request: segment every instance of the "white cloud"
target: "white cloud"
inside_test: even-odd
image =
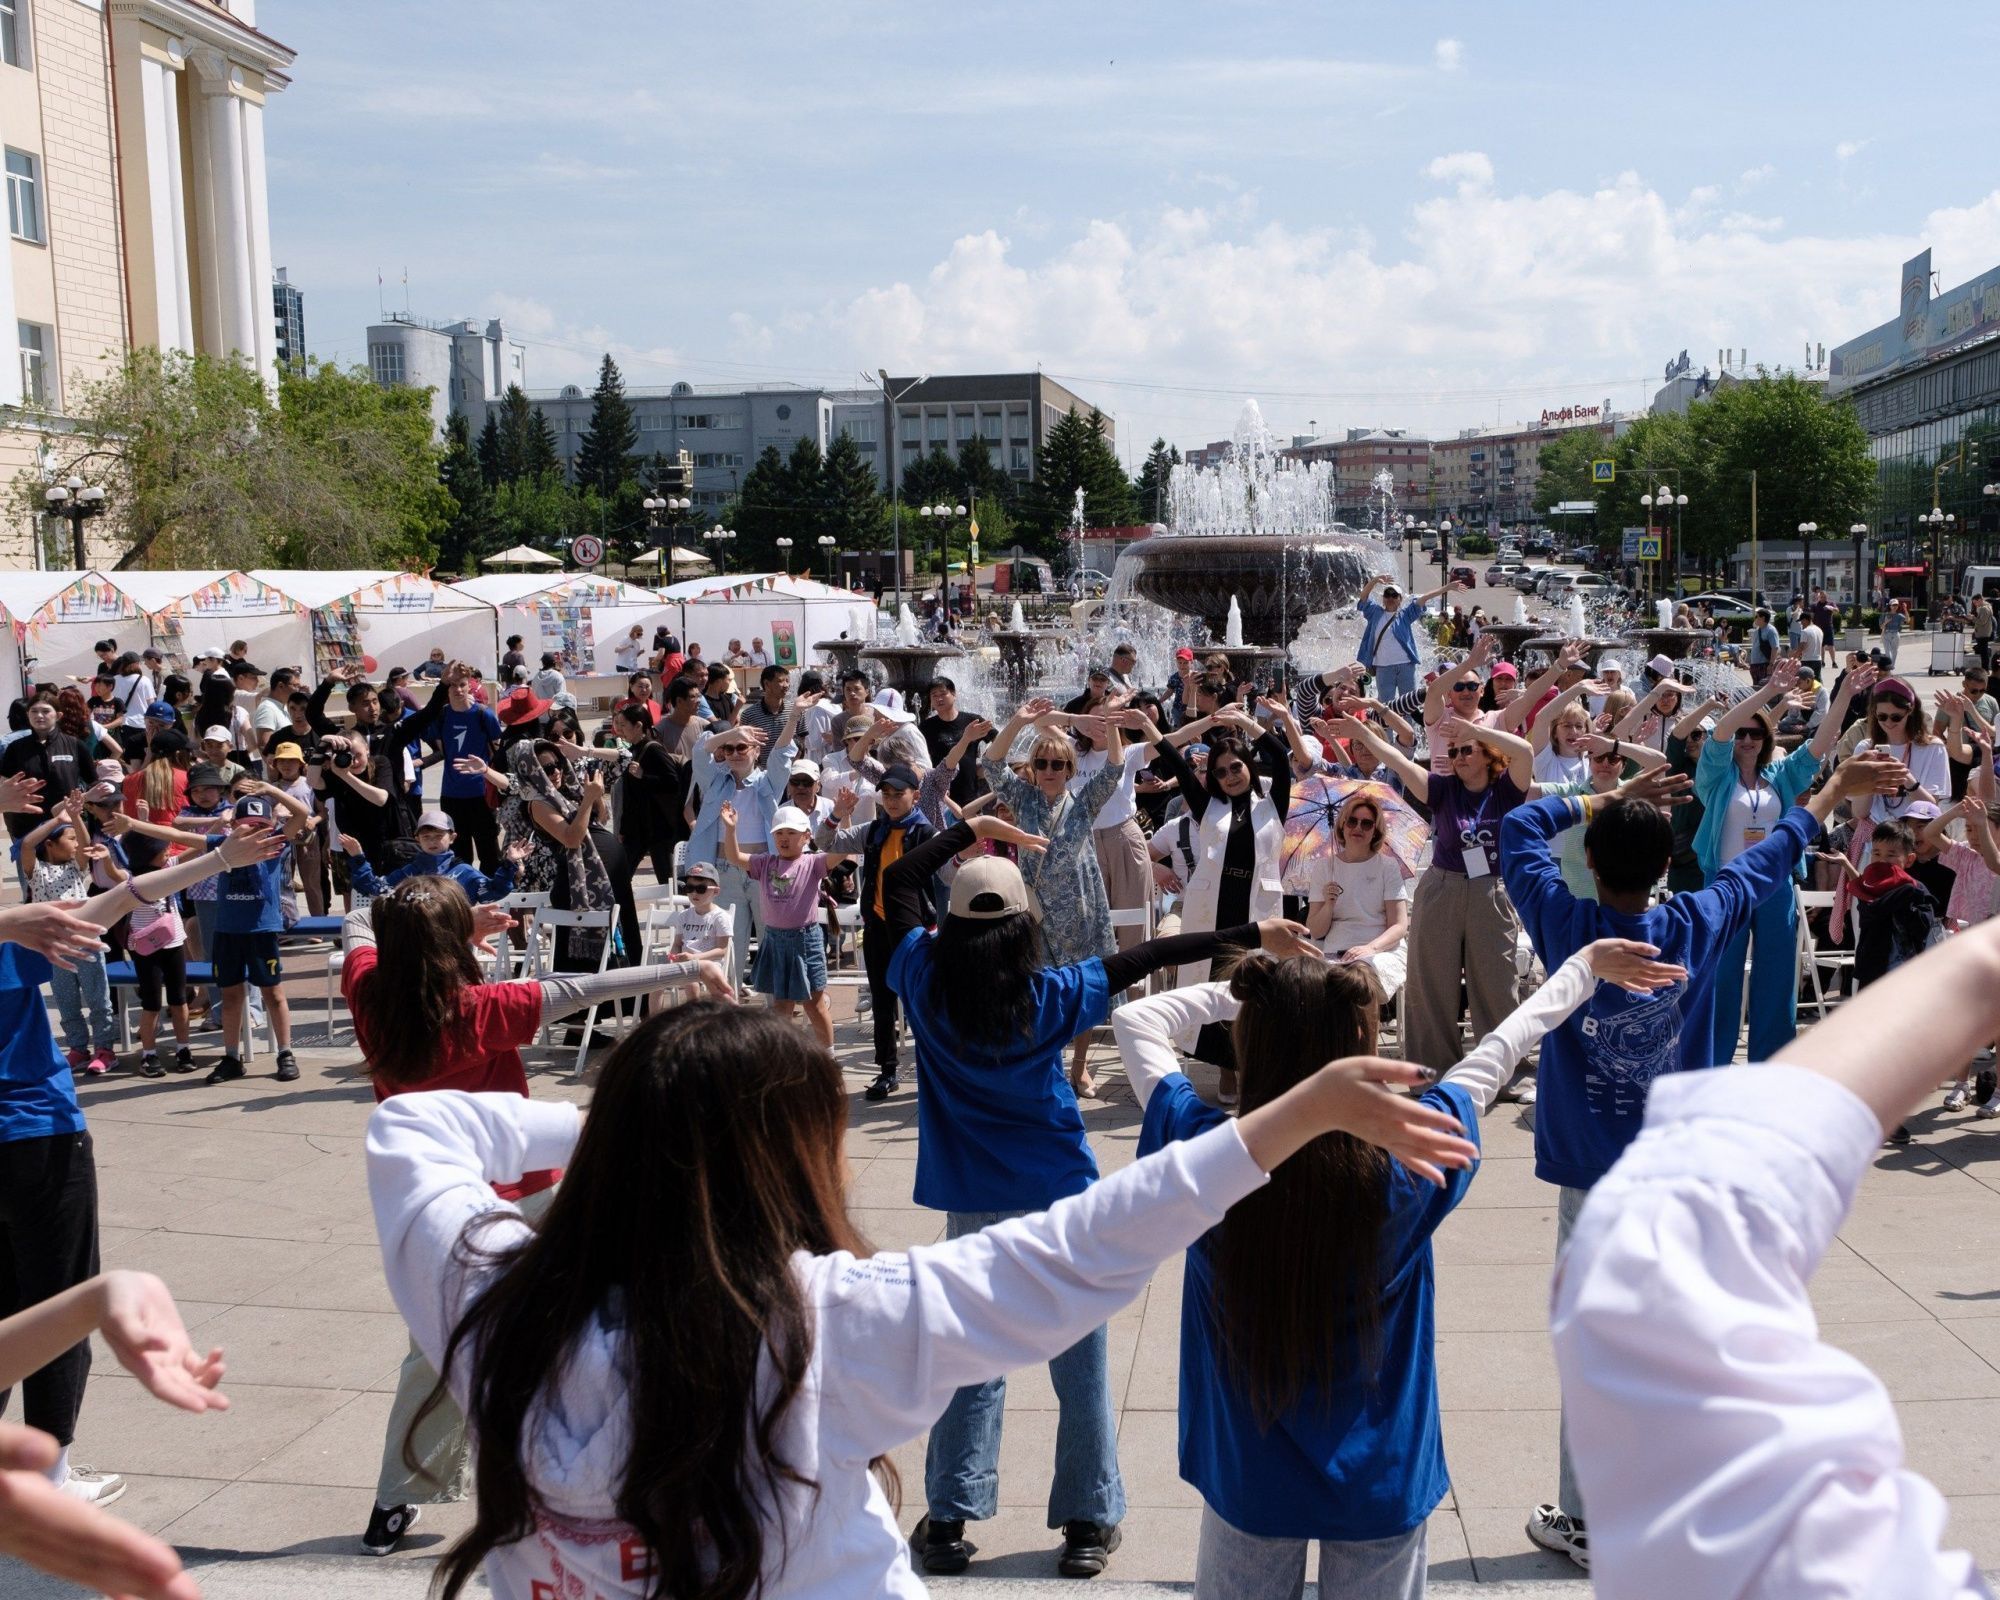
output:
[[[1777,170],[1773,164],[1767,162],[1746,170],[1738,176],[1736,187],[1739,192],[1758,186],[1776,176]]]
[[[1462,151],[1439,156],[1430,161],[1424,170],[1425,175],[1435,181],[1457,184],[1462,191],[1487,188],[1492,183],[1494,171],[1490,158],[1479,151]]]
[[[1835,145],[1834,154],[1837,161],[1844,163],[1850,160],[1873,142],[1871,138],[1858,140],[1842,140]]]
[[[639,172],[634,168],[597,164],[574,157],[543,151],[531,162],[515,170],[518,176],[533,181],[553,182],[568,185],[584,185],[623,182],[637,177]]]
[[[1456,74],[1464,69],[1464,46],[1460,40],[1453,38],[1441,38],[1434,45],[1434,63],[1438,71]]]

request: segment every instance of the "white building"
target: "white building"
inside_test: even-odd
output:
[[[376,382],[382,386],[430,387],[433,423],[441,435],[451,414],[464,413],[475,437],[483,427],[489,403],[497,402],[510,386],[526,384],[525,348],[508,337],[500,319],[489,320],[482,329],[473,318],[443,323],[392,314],[387,321],[369,327],[367,334],[369,364]]]

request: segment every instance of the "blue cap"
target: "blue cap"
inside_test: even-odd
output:
[[[178,720],[177,712],[163,699],[157,698],[148,706],[145,716],[147,720],[167,724],[175,724]]]
[[[273,814],[272,802],[265,795],[249,795],[237,801],[233,809],[233,816],[237,819],[254,818],[269,819]]]

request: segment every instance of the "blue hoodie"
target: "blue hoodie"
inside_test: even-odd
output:
[[[357,893],[371,897],[384,893],[409,877],[444,876],[456,881],[473,904],[497,901],[513,891],[516,867],[511,860],[503,861],[498,871],[490,876],[481,873],[470,864],[457,862],[452,851],[446,850],[435,855],[420,853],[410,863],[393,871],[384,879],[377,876],[364,855],[348,857],[350,882]]]
[[[1773,893],[1791,894],[1791,873],[1819,833],[1819,822],[1801,806],[1786,811],[1768,836],[1721,869],[1708,887],[1630,916],[1570,893],[1551,849],[1559,833],[1582,820],[1578,799],[1537,800],[1510,811],[1500,826],[1500,858],[1504,884],[1546,970],[1553,972],[1580,948],[1608,936],[1657,945],[1661,961],[1686,967],[1688,980],[1645,996],[1600,983],[1591,999],[1542,1040],[1535,1121],[1536,1175],[1551,1184],[1587,1189],[1609,1170],[1641,1130],[1649,1085],[1660,1074],[1711,1067],[1715,978],[1730,939],[1747,926],[1755,906]]]

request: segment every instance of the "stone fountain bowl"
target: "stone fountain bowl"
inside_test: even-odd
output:
[[[956,645],[932,643],[906,644],[890,641],[869,644],[859,652],[859,660],[877,663],[891,686],[909,698],[915,698],[927,690],[934,678],[940,661],[964,656],[964,650]]]
[[[1628,638],[1643,651],[1646,659],[1662,654],[1671,660],[1686,659],[1697,646],[1708,644],[1711,635],[1703,629],[1655,628],[1635,628],[1629,631]]]
[[[1329,612],[1354,601],[1369,578],[1381,569],[1372,550],[1330,535],[1319,539],[1291,538],[1276,534],[1164,534],[1142,540],[1124,552],[1138,566],[1132,588],[1142,597],[1175,612],[1203,619],[1213,637],[1224,637],[1232,597],[1239,603],[1246,644],[1282,646],[1295,636],[1309,616]]]
[[[1523,645],[1529,640],[1545,634],[1548,628],[1544,623],[1488,622],[1481,624],[1481,635],[1492,635],[1498,643],[1503,658],[1517,664]]]

